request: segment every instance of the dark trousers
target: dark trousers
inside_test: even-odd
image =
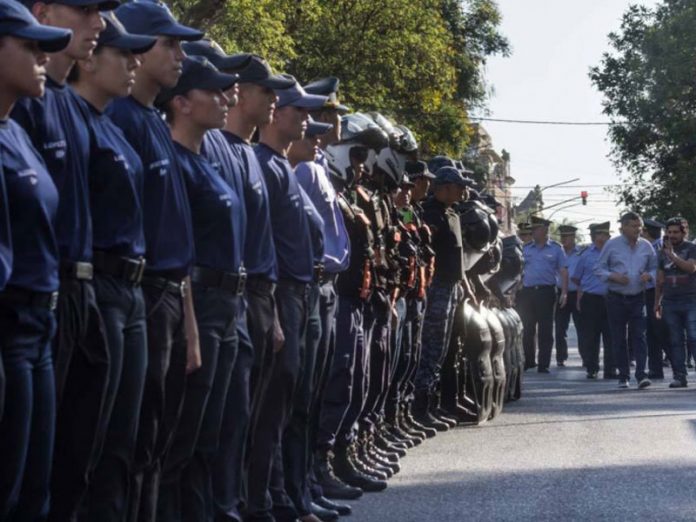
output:
[[[256,432],[251,442],[248,478],[248,506],[245,520],[272,520],[271,510],[274,505],[290,507],[291,503],[287,497],[283,472],[283,459],[281,440],[290,422],[300,420],[291,418],[294,394],[301,367],[301,340],[306,324],[307,289],[305,285],[293,281],[281,280],[275,291],[275,297],[279,320],[285,339],[282,349],[276,355],[272,368],[270,383],[268,389],[268,400],[264,401],[260,411]],[[294,424],[292,430],[298,425]]]
[[[336,437],[345,419],[352,425],[362,409],[363,386],[362,377],[364,372],[363,361],[359,358],[363,353],[362,345],[364,341],[363,322],[363,301],[357,298],[338,295],[338,304],[336,314],[336,327],[335,350],[320,408],[318,426],[315,446],[318,451],[331,451],[336,443]],[[356,366],[360,366],[360,382],[355,382]],[[349,409],[353,410],[352,421],[347,416]],[[353,400],[360,401],[360,406],[353,406]]]
[[[571,316],[578,336],[578,342],[581,343],[582,329],[580,323],[581,319],[577,310],[577,291],[568,292],[566,305],[560,308],[560,291],[558,291],[559,300],[557,303],[555,311],[555,335],[556,357],[557,362],[562,363],[568,359],[567,333],[570,322]]]
[[[525,355],[525,364],[527,368],[534,367],[537,361],[535,344],[535,337],[538,341],[538,369],[547,369],[550,365],[551,355],[553,344],[553,325],[556,296],[555,286],[551,286],[525,287],[518,294],[519,311],[522,319],[524,329],[523,336],[523,344]]]
[[[692,295],[672,298],[662,300],[664,321],[670,331],[671,351],[670,357],[674,379],[681,381],[686,381],[687,372],[686,362],[689,355],[696,356],[696,299]]]
[[[188,376],[181,415],[170,447],[165,457],[162,469],[158,507],[158,519],[174,522],[205,520],[212,501],[212,492],[210,488],[210,474],[212,459],[218,444],[224,406],[230,379],[237,352],[237,321],[239,310],[239,299],[235,294],[221,289],[209,288],[194,284],[192,290],[200,343],[201,367]]]
[[[599,364],[600,340],[604,348],[603,366],[605,375],[613,375],[615,367],[607,309],[606,296],[597,294],[583,293],[581,298],[580,313],[583,333],[580,339],[580,348],[587,372],[592,373],[599,371]]]
[[[668,328],[665,320],[657,318],[654,310],[655,288],[645,289],[646,323],[646,340],[648,348],[648,368],[651,376],[658,378],[664,377],[663,362],[663,358],[665,354],[669,357],[671,352],[670,345],[670,328]]]
[[[415,377],[415,386],[417,390],[431,390],[435,388],[439,381],[440,368],[446,356],[449,344],[453,320],[456,294],[455,289],[456,283],[443,282],[436,279],[428,290],[428,303],[425,313],[423,325],[421,359]]]
[[[241,521],[241,512],[243,500],[244,457],[251,415],[251,373],[254,360],[254,350],[248,330],[246,314],[246,308],[240,314],[237,324],[238,347],[237,356],[230,379],[223,415],[218,449],[214,457],[212,471],[213,505],[213,520],[221,522]]]
[[[390,339],[390,372],[386,399],[385,402],[385,415],[388,420],[392,420],[395,416],[403,387],[403,382],[406,376],[411,355],[406,349],[404,341],[405,329],[406,331],[407,302],[406,298],[402,297],[395,302],[396,317],[392,317],[392,325]]]
[[[4,366],[2,362],[2,357],[0,357],[0,422],[2,419],[4,411],[6,381],[5,377]]]
[[[426,301],[417,299],[407,299],[407,311],[405,319],[405,324],[402,341],[402,349],[407,362],[405,373],[399,394],[402,401],[410,401],[415,390],[414,380],[416,371],[420,360],[421,348],[421,342],[424,313],[426,306]]]
[[[136,450],[129,502],[129,521],[151,522],[155,520],[162,462],[169,447],[181,413],[186,383],[186,367],[187,345],[184,325],[183,300],[180,293],[148,285],[142,286],[146,307],[148,362],[140,414]]]
[[[87,490],[89,481],[98,461],[106,430],[104,407],[110,372],[105,328],[98,307],[92,282],[64,278],[61,282],[57,313],[58,329],[54,342],[54,355],[57,398],[57,412],[54,456],[51,483],[51,507],[49,519],[61,522],[74,519]]]
[[[607,299],[608,318],[611,330],[611,336],[613,349],[620,380],[630,379],[630,360],[627,339],[630,339],[636,361],[635,378],[639,381],[647,376],[645,371],[647,355],[647,348],[645,332],[646,322],[644,297],[642,292],[632,296],[626,296],[615,293],[609,292]]]
[[[147,366],[147,341],[144,297],[140,288],[109,276],[97,275],[94,282],[97,301],[104,323],[111,364],[105,406],[106,435],[101,456],[89,487],[86,520],[122,521],[126,512],[136,441],[138,422]]]
[[[5,369],[7,401],[3,418],[0,422],[0,520],[18,520],[27,521],[44,520],[49,510],[49,487],[54,437],[55,411],[55,386],[51,350],[51,341],[56,329],[54,314],[47,309],[40,309],[0,302],[0,355]]]
[[[375,429],[381,420],[383,409],[383,401],[389,380],[390,347],[389,343],[391,314],[388,306],[383,306],[381,299],[378,304],[374,304],[368,309],[367,322],[372,325],[369,345],[369,368],[367,394],[363,411],[360,418],[361,428],[371,431]]]

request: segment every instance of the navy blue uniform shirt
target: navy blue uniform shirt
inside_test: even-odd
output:
[[[298,181],[288,160],[264,144],[260,144],[254,147],[265,178],[269,197],[271,213],[271,221],[280,277],[307,283],[313,281],[313,251],[308,219]]]
[[[176,159],[176,153],[169,129],[157,110],[143,106],[131,96],[114,100],[108,107],[106,113],[123,132],[128,141],[138,154],[144,166],[144,182],[143,203],[147,266],[149,272],[155,272],[174,278],[183,278],[189,273],[194,257],[194,244],[192,230],[190,209],[184,179]]]
[[[60,196],[60,200],[55,228],[56,237],[59,247],[61,259],[72,262],[90,262],[92,257],[92,226],[90,210],[88,181],[89,143],[89,132],[86,123],[84,108],[79,98],[69,86],[60,85],[48,78],[44,96],[39,98],[23,98],[15,105],[11,117],[22,126],[43,158]]]
[[[245,244],[244,257],[245,266],[248,274],[264,277],[272,281],[276,281],[278,276],[278,267],[272,229],[269,204],[269,196],[261,167],[253,148],[243,140],[234,134],[223,131],[223,135],[228,142],[232,150],[240,159],[242,167],[243,197],[245,201],[247,216],[247,231]]]
[[[232,272],[238,272],[242,261],[243,245],[241,232],[243,220],[239,198],[232,188],[224,181],[210,163],[200,155],[193,152],[175,142],[176,151],[186,183],[191,209],[196,255],[195,259],[196,265]]]
[[[106,251],[121,256],[133,258],[145,256],[145,240],[143,226],[142,194],[143,190],[143,167],[139,157],[125,138],[122,132],[111,120],[108,116],[98,111],[84,100],[91,137],[89,172],[89,185],[94,237],[93,241],[94,249]]]
[[[11,239],[9,223],[8,204],[3,172],[2,165],[0,161],[0,291],[4,287],[11,273],[12,261],[12,256]]]
[[[7,285],[39,292],[52,292],[59,289],[58,273],[59,254],[54,232],[54,224],[59,206],[58,195],[55,185],[36,149],[32,145],[28,136],[15,121],[0,121],[0,156],[7,193],[11,235],[14,263]]]

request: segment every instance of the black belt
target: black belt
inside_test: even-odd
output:
[[[554,285],[535,285],[533,286],[524,286],[523,288],[526,290],[541,290],[554,288],[555,290],[556,286]]]
[[[253,289],[257,291],[269,293],[273,292],[275,288],[275,283],[263,276],[259,275],[247,275],[246,288],[249,289]]]
[[[95,251],[93,254],[93,260],[94,268],[97,272],[109,275],[135,285],[139,284],[142,280],[146,264],[145,259],[141,258],[134,259],[120,256],[101,251]]]
[[[279,286],[287,287],[299,294],[303,295],[307,292],[308,284],[303,282],[298,281],[293,279],[286,278],[282,278],[279,282]]]
[[[6,302],[12,305],[22,305],[37,308],[43,308],[52,311],[56,310],[59,294],[57,291],[53,292],[39,292],[17,287],[6,287],[0,294],[0,302]]]
[[[218,288],[232,293],[236,295],[243,295],[245,288],[247,279],[247,275],[243,268],[240,268],[239,273],[228,272],[200,266],[197,266],[192,269],[191,278],[192,282],[211,288]]]
[[[141,280],[141,284],[144,286],[149,286],[161,289],[184,297],[186,290],[186,283],[182,280],[174,280],[159,276],[144,274]]]
[[[621,293],[609,290],[608,294],[619,297],[626,298],[632,298],[637,297],[643,295],[643,291],[635,294],[621,294]]]
[[[323,263],[317,263],[314,265],[313,272],[313,280],[315,283],[322,284],[324,283],[324,272],[325,268]]]
[[[86,262],[82,262],[60,261],[59,274],[60,278],[83,280],[93,280],[93,264]]]

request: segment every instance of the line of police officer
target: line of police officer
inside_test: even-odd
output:
[[[481,421],[497,414],[508,394],[504,361],[519,334],[515,313],[483,308],[482,301],[506,302],[521,271],[519,244],[499,241],[494,199],[478,197],[462,164],[439,155],[428,165],[418,159],[418,146],[411,132],[378,114],[350,113],[337,99],[338,79],[327,78],[302,87],[293,76],[274,73],[262,58],[251,54],[227,55],[201,32],[178,23],[164,3],[142,0],[120,5],[114,0],[26,1],[0,0],[0,353],[0,520],[334,520],[351,508],[333,501],[384,489],[407,449],[461,422]],[[504,277],[485,282],[509,259]]]

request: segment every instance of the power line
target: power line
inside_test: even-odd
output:
[[[546,125],[569,126],[607,126],[622,125],[628,123],[619,121],[615,122],[597,122],[587,121],[583,122],[577,121],[557,121],[535,120],[527,120],[509,119],[497,118],[475,117],[470,117],[470,120],[475,121],[483,121],[501,123],[536,125]]]

